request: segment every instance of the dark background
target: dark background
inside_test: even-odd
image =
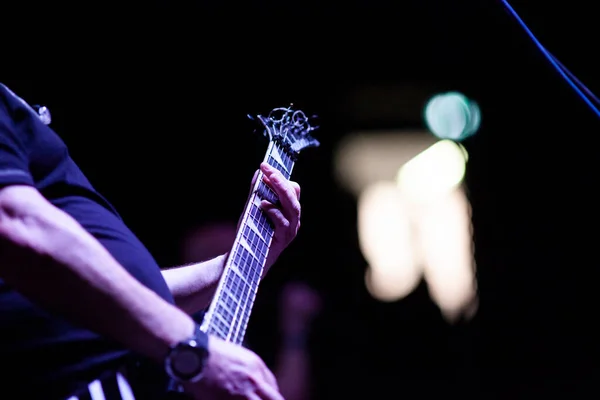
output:
[[[281,284],[291,279],[304,279],[324,293],[326,308],[318,322],[313,343],[317,398],[427,398],[439,395],[486,398],[558,394],[578,398],[596,393],[597,362],[596,299],[597,238],[596,149],[594,144],[600,122],[550,66],[499,1],[430,1],[278,2],[253,0],[242,5],[232,2],[148,2],[140,5],[84,2],[77,6],[49,4],[16,10],[6,6],[3,16],[8,25],[0,65],[3,82],[29,102],[48,105],[53,114],[53,127],[67,142],[75,159],[93,183],[112,202],[162,265],[177,264],[177,242],[186,227],[212,219],[238,220],[252,175],[266,151],[266,141],[252,132],[246,113],[262,113],[289,103],[321,117],[321,129],[315,132],[322,146],[303,153],[293,176],[303,187],[303,225],[298,237],[263,283],[247,336],[257,350],[271,364],[276,341],[275,306]],[[484,120],[478,133],[464,143],[470,154],[466,181],[472,206],[480,298],[480,310],[473,322],[447,326],[423,285],[401,302],[385,305],[370,298],[362,281],[366,264],[357,247],[355,198],[336,184],[332,173],[333,151],[339,139],[355,129],[422,128],[421,110],[427,97],[444,90],[459,90],[479,102]],[[599,62],[596,58],[598,32],[592,3],[511,2],[545,46],[593,90],[600,91]],[[368,90],[372,97],[359,106],[352,100],[357,90]]]

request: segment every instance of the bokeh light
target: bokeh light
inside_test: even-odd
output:
[[[425,123],[432,134],[441,139],[449,139],[457,141],[461,141],[476,133],[479,128],[481,121],[481,113],[478,104],[459,92],[449,92],[433,96],[427,103],[425,107],[424,114]]]

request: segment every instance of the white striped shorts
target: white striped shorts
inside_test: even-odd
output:
[[[83,393],[76,396],[71,396],[66,400],[135,400],[132,388],[124,375],[120,372],[116,372],[115,374],[112,374],[106,378],[96,380],[92,382],[87,386],[87,390]]]

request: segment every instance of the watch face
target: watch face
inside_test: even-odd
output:
[[[199,355],[197,350],[189,348],[178,349],[176,356],[175,354],[172,361],[172,367],[174,371],[181,375],[193,376],[199,374],[203,367],[203,358]]]

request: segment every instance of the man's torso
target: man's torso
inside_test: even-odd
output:
[[[0,280],[0,351],[5,367],[2,388],[16,390],[21,388],[23,393],[44,393],[43,398],[66,397],[76,388],[90,382],[104,372],[123,364],[128,356],[128,352],[117,344],[81,327],[75,325],[38,307]],[[15,96],[0,85],[0,94],[11,108],[11,116],[0,116],[12,119],[23,142],[30,160],[29,168],[37,189],[54,205],[69,214],[102,243],[117,260],[137,279],[169,302],[173,300],[157,264],[148,251],[127,227],[108,201],[96,191],[71,158],[63,141],[50,128],[46,126]]]

